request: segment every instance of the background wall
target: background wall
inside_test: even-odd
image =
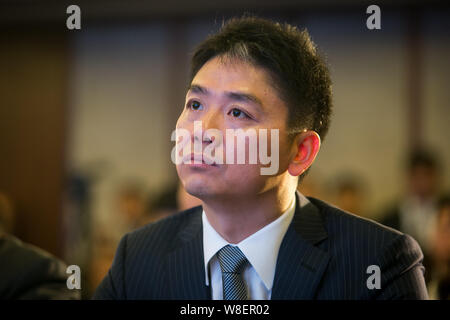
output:
[[[61,253],[62,248],[61,243],[62,199],[65,173],[65,149],[64,142],[67,131],[67,110],[66,105],[68,74],[67,65],[68,54],[66,37],[63,33],[45,29],[25,30],[3,29],[0,33],[0,193],[5,193],[13,204],[15,213],[15,225],[14,232],[20,237],[43,247],[55,254]]]

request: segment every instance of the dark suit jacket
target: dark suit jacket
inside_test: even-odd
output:
[[[80,294],[79,290],[70,290],[67,288],[66,281],[69,275],[66,274],[66,265],[60,260],[46,252],[34,246],[27,244],[12,236],[4,234],[0,236],[0,300],[21,299],[44,300],[51,299],[80,299]]]
[[[271,298],[276,299],[424,299],[428,297],[423,275],[424,269],[421,263],[423,256],[420,248],[413,238],[377,223],[342,211],[319,200],[297,194],[297,205],[293,220],[288,229],[280,247]],[[95,292],[93,299],[211,299],[210,288],[205,285],[205,275],[203,253],[201,207],[196,207],[163,220],[146,226],[123,237],[119,245],[111,268],[106,276]],[[366,273],[369,265],[378,265],[381,271],[381,289],[368,289],[367,280],[371,274]]]

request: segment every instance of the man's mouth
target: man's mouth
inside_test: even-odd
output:
[[[191,153],[191,154],[184,157],[183,160],[183,164],[188,165],[194,167],[204,168],[209,167],[218,167],[218,163],[217,165],[214,160],[203,154],[193,153]]]

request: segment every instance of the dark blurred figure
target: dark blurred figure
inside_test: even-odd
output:
[[[431,233],[433,232],[437,214],[437,198],[439,182],[439,167],[437,159],[431,152],[423,150],[417,150],[412,152],[407,163],[406,180],[406,191],[402,199],[401,199],[384,214],[384,218],[381,222],[386,225],[410,235],[418,241],[424,253],[426,260],[430,249],[430,245]]]
[[[326,199],[326,195],[323,189],[322,177],[318,171],[313,170],[313,167],[309,173],[302,178],[297,187],[297,190],[306,196],[313,197],[319,199]]]
[[[15,221],[14,211],[11,202],[6,195],[0,192],[0,233],[9,233],[9,234],[13,233]]]
[[[123,233],[121,233],[120,237],[125,233],[135,229],[141,226],[140,222],[143,217],[145,213],[146,195],[143,186],[136,182],[126,185],[120,189],[117,198],[117,205],[121,216],[124,222],[124,228]]]
[[[66,282],[69,275],[66,273],[67,265],[47,252],[29,244],[26,244],[10,234],[13,228],[14,214],[11,203],[6,196],[0,193],[0,299],[6,300],[15,299],[31,299],[35,300],[52,299],[80,299],[80,290],[68,290]]]
[[[432,235],[431,240],[430,254],[431,258],[432,268],[431,280],[429,286],[430,299],[450,300],[450,193],[439,200],[438,205],[438,212],[435,229]]]
[[[193,196],[186,192],[186,191],[179,181],[178,184],[170,187],[165,190],[163,190],[160,194],[150,201],[146,216],[141,221],[141,226],[156,221],[180,211],[182,211],[196,206],[201,205],[201,200]]]
[[[362,216],[366,216],[365,209],[366,191],[365,184],[362,178],[356,174],[352,173],[344,173],[335,178],[333,183],[330,184],[331,188],[331,197],[333,197],[329,200],[339,208],[345,211]]]
[[[168,216],[176,212],[178,207],[177,193],[178,185],[172,185],[167,188],[154,197],[151,198],[148,202],[148,206],[146,211],[146,215],[141,219],[140,223],[142,226],[156,221]]]

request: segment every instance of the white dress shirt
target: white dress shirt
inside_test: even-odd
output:
[[[247,288],[247,295],[250,300],[269,300],[271,296],[277,259],[280,246],[286,232],[292,220],[295,210],[295,193],[290,206],[280,217],[248,237],[237,244],[230,244],[212,227],[207,218],[205,211],[202,212],[203,235],[204,261],[207,287],[211,282],[212,300],[223,300],[222,272],[216,254],[220,249],[229,244],[233,246],[238,246],[247,258],[249,263],[243,273],[243,275]]]

